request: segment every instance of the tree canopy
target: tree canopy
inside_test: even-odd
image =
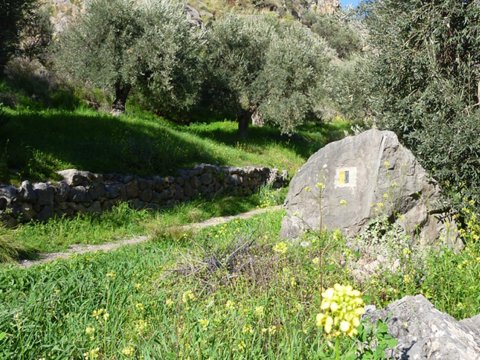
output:
[[[283,21],[274,16],[258,15],[230,15],[214,23],[208,35],[207,60],[208,72],[214,80],[210,82],[214,93],[221,93],[225,94],[222,98],[223,105],[235,110],[239,121],[240,131],[245,132],[251,115],[257,113],[267,122],[278,126],[283,133],[290,133],[308,117],[320,117],[319,104],[321,100],[322,88],[333,52],[321,38],[299,23]]]
[[[150,99],[156,99],[158,106],[178,107],[189,106],[196,96],[195,58],[200,34],[187,22],[182,3],[163,0],[156,1],[150,0],[137,1],[129,0],[93,0],[88,6],[84,15],[74,22],[66,32],[62,34],[58,47],[57,62],[59,69],[78,81],[112,91],[115,95],[114,110],[123,111],[130,91],[134,89],[148,95]]]
[[[372,105],[381,126],[396,131],[407,145],[418,155],[425,166],[447,187],[453,188],[470,197],[480,197],[478,183],[480,179],[480,139],[477,132],[480,127],[480,30],[480,8],[477,2],[466,0],[437,0],[433,1],[411,0],[400,1],[392,0],[379,0],[371,3],[366,17],[374,50],[371,81],[373,98]]]

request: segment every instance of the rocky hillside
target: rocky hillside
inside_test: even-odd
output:
[[[197,10],[202,20],[207,23],[227,12],[234,11],[250,13],[257,12],[274,12],[284,17],[292,17],[300,20],[307,12],[311,11],[322,14],[332,14],[340,9],[340,4],[339,0],[295,0],[291,1],[279,0],[188,0],[187,3],[189,9]],[[50,9],[52,22],[54,26],[55,33],[58,33],[65,29],[71,19],[78,15],[82,10],[86,4],[86,0],[44,0],[46,4]]]

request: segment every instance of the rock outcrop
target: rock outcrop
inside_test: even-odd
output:
[[[439,187],[428,175],[411,152],[400,144],[396,135],[392,132],[373,129],[360,134],[329,144],[314,154],[292,179],[285,205],[287,214],[283,221],[281,232],[282,236],[289,238],[297,237],[306,230],[323,228],[330,229],[340,229],[348,236],[356,235],[366,228],[371,220],[380,216],[385,216],[400,224],[407,234],[414,235],[418,245],[434,244],[441,236],[447,244],[459,246],[454,225],[444,207]]]
[[[459,321],[448,315],[439,311],[422,295],[417,296],[408,296],[391,304],[384,310],[377,310],[368,315],[373,322],[381,319],[387,323],[390,334],[398,340],[398,344],[392,352],[392,357],[396,359],[407,359],[414,360],[418,359],[441,360],[480,360],[480,316]]]
[[[275,169],[254,167],[237,168],[233,167],[222,167],[211,165],[203,164],[191,169],[180,170],[176,176],[162,176],[141,177],[130,175],[108,174],[99,174],[71,169],[58,172],[64,179],[57,183],[47,182],[31,183],[25,180],[19,188],[9,185],[0,185],[0,220],[9,225],[14,225],[20,221],[45,220],[54,216],[70,216],[80,213],[97,213],[108,209],[121,202],[129,202],[132,207],[155,209],[178,202],[189,200],[198,196],[209,197],[223,193],[242,195],[248,195],[259,189],[262,185],[271,184],[274,188],[283,186],[287,184],[287,177],[286,172],[282,173]]]

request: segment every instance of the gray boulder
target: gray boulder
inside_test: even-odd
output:
[[[397,345],[393,351],[393,357],[397,359],[407,359],[414,360],[419,359],[442,360],[480,360],[480,324],[476,318],[458,321],[452,317],[438,310],[425,298],[421,295],[408,296],[391,304],[384,310],[378,310],[368,315],[373,321],[381,319],[387,323],[390,334],[398,340]]]
[[[396,135],[392,132],[373,129],[327,145],[309,158],[307,162],[292,179],[285,204],[287,214],[282,223],[281,236],[289,238],[297,237],[306,230],[323,228],[330,229],[339,229],[348,236],[356,235],[366,228],[371,220],[381,215],[390,217],[400,224],[407,234],[415,234],[419,245],[433,244],[441,235],[447,244],[459,246],[453,221],[447,221],[449,214],[445,212],[440,190],[435,181],[430,178],[411,152],[400,144]]]

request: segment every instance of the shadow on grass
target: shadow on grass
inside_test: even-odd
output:
[[[305,125],[299,128],[296,134],[292,136],[281,134],[279,130],[268,126],[262,127],[250,127],[247,138],[239,138],[236,127],[236,123],[228,122],[229,126],[221,126],[221,122],[206,124],[193,124],[186,129],[191,132],[203,138],[207,138],[225,145],[232,146],[239,144],[250,146],[264,147],[275,144],[280,144],[294,151],[302,157],[307,158],[322,147],[332,141],[338,140],[345,136],[345,131],[348,131],[350,126],[346,123],[313,123]]]
[[[10,169],[19,169],[19,176],[33,180],[44,180],[48,178],[55,178],[55,169],[72,167],[103,173],[114,172],[139,174],[137,175],[169,174],[176,169],[198,163],[226,164],[227,160],[220,155],[211,153],[193,136],[189,138],[181,137],[169,127],[162,125],[160,121],[137,121],[125,118],[119,119],[91,112],[83,114],[66,111],[46,111],[40,112],[9,112],[8,121],[3,127],[0,136],[0,146],[6,149],[7,161]]]

